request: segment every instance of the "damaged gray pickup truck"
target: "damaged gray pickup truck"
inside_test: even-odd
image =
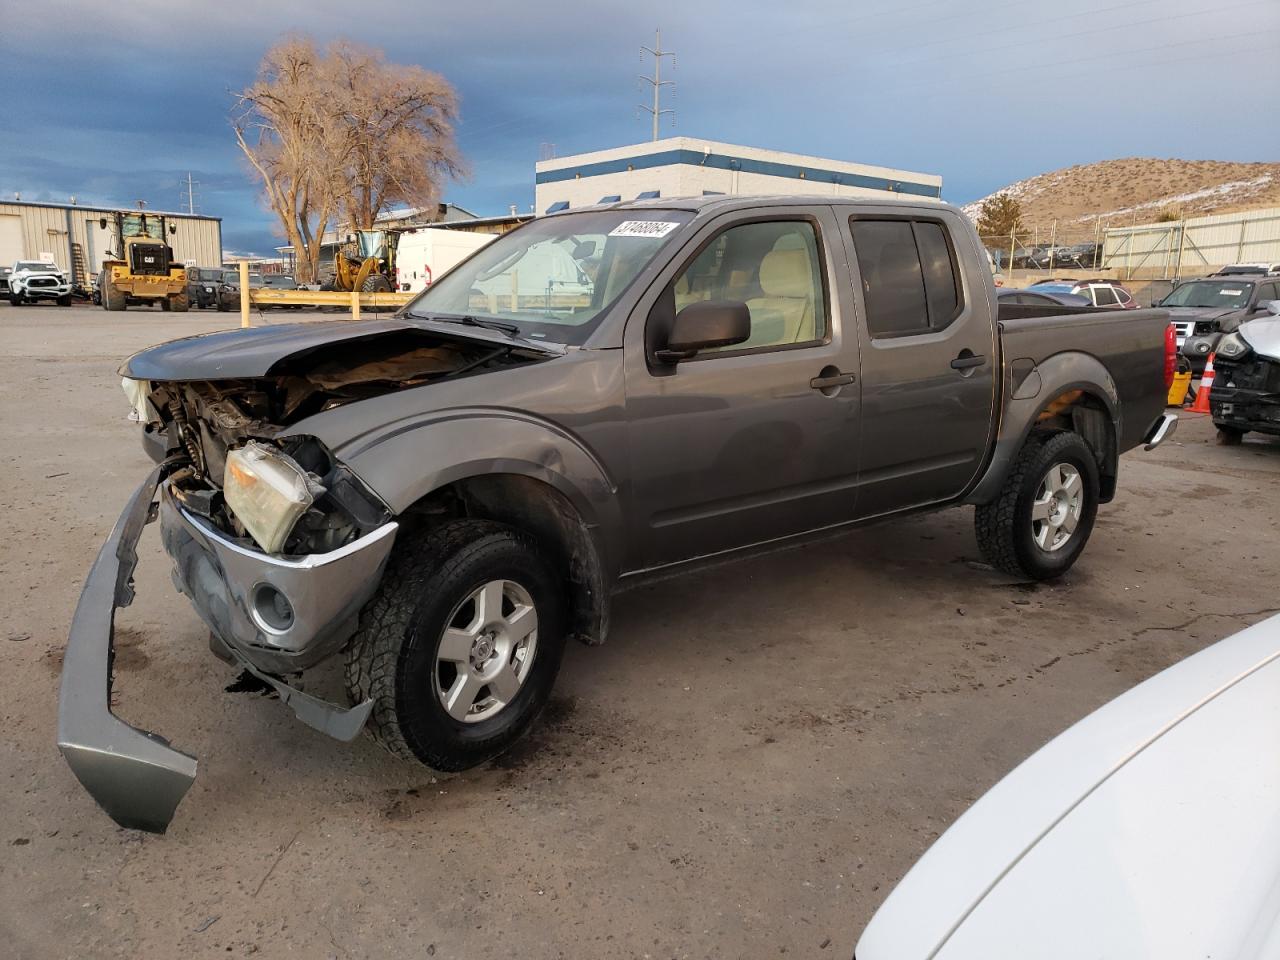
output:
[[[393,754],[451,771],[491,759],[526,730],[547,700],[569,638],[596,645],[606,639],[612,591],[684,564],[796,543],[892,515],[975,503],[978,547],[993,565],[1021,578],[1052,578],[1069,569],[1085,546],[1099,505],[1114,497],[1121,452],[1166,438],[1175,420],[1163,411],[1175,347],[1166,313],[1016,306],[999,309],[986,256],[970,223],[949,205],[818,198],[711,198],[623,203],[539,218],[481,248],[389,320],[268,326],[183,339],[135,354],[121,370],[143,443],[156,465],[134,494],[90,571],[71,628],[62,679],[58,744],[79,780],[118,824],[163,832],[197,772],[195,759],[110,714],[113,611],[131,601],[136,542],[156,514],[176,585],[208,625],[214,653],[274,688],[304,723],[346,740],[366,729]],[[349,704],[328,703],[305,690],[307,671],[330,658],[343,658]]]

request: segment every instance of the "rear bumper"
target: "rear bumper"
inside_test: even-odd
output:
[[[163,467],[156,467],[136,490],[91,567],[75,612],[64,657],[58,712],[58,746],[78,780],[115,822],[125,827],[163,833],[196,775],[196,758],[170,747],[162,737],[130,726],[113,715],[110,708],[114,611],[133,600],[132,573],[137,561],[136,545],[143,528],[151,520],[153,500]]]
[[[1144,451],[1152,451],[1175,433],[1178,421],[1177,415],[1169,412],[1164,412],[1154,421],[1144,437]]]

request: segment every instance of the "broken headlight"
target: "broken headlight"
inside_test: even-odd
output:
[[[160,421],[159,416],[150,402],[149,395],[151,386],[148,381],[131,379],[126,377],[121,380],[122,389],[131,406],[131,410],[128,419],[132,421],[145,424]]]
[[[316,493],[305,471],[291,458],[265,445],[251,441],[227,454],[223,485],[223,493],[227,506],[261,548],[268,553],[279,553],[298,520],[314,502]]]
[[[1241,358],[1250,351],[1249,345],[1237,331],[1224,335],[1219,341],[1216,348],[1216,353],[1225,358],[1233,360]]]

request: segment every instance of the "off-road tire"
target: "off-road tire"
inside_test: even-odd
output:
[[[493,757],[512,745],[529,727],[548,700],[562,658],[567,626],[564,582],[530,536],[492,521],[464,519],[448,522],[421,536],[402,530],[376,593],[361,612],[359,627],[348,648],[345,666],[346,691],[353,705],[372,697],[374,704],[367,728],[375,741],[396,756],[444,771],[465,770]],[[528,675],[516,697],[493,717],[471,724],[456,720],[446,712],[436,692],[437,649],[448,617],[472,590],[497,576],[519,582],[532,597],[538,617],[536,653]]]
[[[1217,429],[1216,440],[1217,445],[1230,446],[1241,445],[1245,431],[1233,426],[1219,424],[1215,423]]]
[[[1098,463],[1092,450],[1078,434],[1068,431],[1032,431],[1017,456],[996,499],[976,507],[974,520],[979,549],[986,561],[1005,573],[1032,580],[1047,580],[1064,574],[1075,562],[1087,543],[1095,521],[1100,489]],[[1081,516],[1069,542],[1054,551],[1047,551],[1035,543],[1031,516],[1032,505],[1039,487],[1049,468],[1058,463],[1071,463],[1079,471],[1084,486]]]
[[[109,276],[101,278],[101,297],[103,308],[109,311],[123,311],[127,309],[127,294],[115,287]]]
[[[167,301],[170,309],[175,312],[188,312],[190,305],[189,295],[185,292],[170,297]]]
[[[390,292],[392,288],[389,280],[385,275],[378,273],[371,273],[365,280],[361,288],[363,292]]]
[[[22,305],[23,299],[20,295],[11,293],[8,298],[11,305],[16,307]]]
[[[60,307],[70,307],[72,304],[72,299],[70,295],[65,295],[57,297],[57,305]]]

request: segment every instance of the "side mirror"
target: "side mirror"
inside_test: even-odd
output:
[[[579,241],[574,247],[571,253],[572,258],[577,261],[582,261],[591,258],[596,249],[596,241],[593,240]]]
[[[701,350],[733,345],[746,341],[751,335],[751,318],[749,309],[745,303],[738,301],[698,301],[688,305],[677,314],[665,347],[655,352],[657,359],[668,364],[692,358]]]

